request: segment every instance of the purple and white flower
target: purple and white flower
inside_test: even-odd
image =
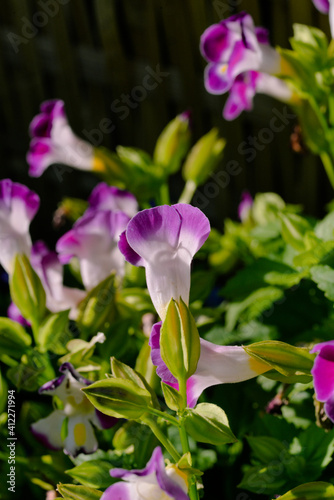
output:
[[[9,275],[12,273],[15,256],[18,254],[24,254],[30,257],[31,245],[31,240],[29,232],[29,226],[39,207],[40,201],[38,195],[21,184],[13,182],[9,179],[0,180],[0,263]]]
[[[61,263],[66,264],[75,256],[79,259],[82,280],[86,290],[92,289],[113,272],[119,275],[123,275],[125,263],[124,258],[119,250],[117,245],[120,234],[124,231],[130,219],[125,213],[119,211],[115,212],[110,210],[89,210],[78,220],[77,220],[72,229],[60,238],[57,243],[56,247]]]
[[[259,93],[265,94],[273,97],[283,102],[289,103],[293,101],[294,95],[289,86],[282,80],[274,76],[254,71],[246,71],[236,77],[230,88],[229,95],[223,111],[223,115],[226,120],[234,120],[243,110],[250,111],[253,107],[253,100],[256,94]]]
[[[39,389],[39,393],[52,396],[57,396],[63,403],[63,409],[56,409],[47,417],[39,420],[31,425],[31,430],[35,437],[46,446],[51,449],[56,450],[64,449],[64,452],[74,457],[82,452],[87,454],[96,452],[98,445],[92,424],[101,429],[108,429],[116,423],[117,419],[104,415],[93,407],[81,389],[93,383],[81,376],[73,367],[70,363],[63,363],[59,369],[62,375],[56,379],[50,381],[45,384]],[[63,436],[62,431],[65,427],[67,430],[67,435]]]
[[[56,252],[50,251],[43,241],[38,241],[32,246],[31,257],[31,262],[32,266],[40,278],[46,293],[46,304],[48,309],[52,312],[59,312],[67,309],[71,309],[70,318],[75,320],[77,305],[86,297],[86,292],[80,289],[67,287],[63,285],[63,267]]]
[[[135,266],[145,266],[147,286],[153,303],[161,319],[164,320],[168,304],[172,298],[179,302],[180,296],[187,305],[189,301],[190,281],[190,268],[193,257],[205,242],[210,232],[210,224],[207,218],[199,209],[187,204],[178,204],[171,206],[165,205],[143,210],[133,217],[127,226],[126,231],[121,235],[119,247],[126,260]]]
[[[206,388],[225,383],[235,383],[245,381],[255,377],[271,369],[269,365],[256,360],[246,353],[242,346],[220,346],[200,338],[201,352],[195,373],[187,380],[187,403],[190,408],[195,406],[199,397]],[[178,389],[178,381],[170,372],[162,359],[160,352],[160,335],[161,323],[158,323],[153,326],[149,343],[151,347],[151,356],[153,364],[157,367],[156,373],[161,378],[163,382],[177,389]]]
[[[324,408],[329,419],[334,423],[334,340],[316,344],[310,352],[312,353],[316,352],[317,353],[311,373],[313,375],[314,387],[317,400],[321,402],[325,403]]]
[[[120,189],[116,187],[107,185],[108,184],[101,182],[93,190],[88,200],[89,205],[88,212],[99,210],[110,210],[116,212],[122,212],[131,218],[138,212],[138,202],[134,195],[128,191]]]
[[[334,4],[333,0],[313,0],[313,2],[315,6],[321,13],[330,15],[329,16],[329,22],[331,30],[331,35],[333,39],[334,37]]]
[[[205,85],[208,92],[215,94],[222,94],[229,90],[232,86],[237,76],[248,71],[254,71],[272,74],[278,74],[281,70],[281,59],[279,54],[274,48],[269,45],[267,29],[259,27],[255,27],[252,17],[246,12],[242,12],[211,26],[205,30],[201,37],[200,47],[203,56],[209,63],[205,72]]]
[[[251,195],[248,191],[244,191],[241,196],[241,200],[239,205],[238,208],[238,213],[239,219],[243,222],[249,219],[250,212],[253,205],[254,201]]]
[[[145,468],[140,470],[112,469],[110,473],[112,477],[124,480],[111,485],[102,495],[101,500],[172,500],[189,500],[187,492],[188,488],[187,477],[185,473],[180,470],[174,465],[165,466],[161,448],[157,447],[153,452],[152,456]]]
[[[60,100],[50,100],[42,103],[40,107],[41,113],[34,117],[30,125],[30,134],[32,138],[29,151],[27,155],[27,161],[29,165],[29,174],[34,177],[40,176],[51,164],[60,163],[68,165],[81,170],[95,170],[94,157],[94,151],[92,145],[76,136],[69,125],[64,108],[64,102]]]

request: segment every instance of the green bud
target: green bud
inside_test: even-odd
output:
[[[218,137],[218,129],[214,128],[208,133],[199,139],[199,140],[193,147],[189,153],[183,167],[183,176],[186,181],[193,181],[198,186],[204,183],[212,172],[215,170],[222,158],[224,149],[226,142],[224,139]]]
[[[163,166],[168,174],[174,173],[179,170],[181,163],[189,148],[191,136],[190,129],[190,122],[189,113],[185,112],[176,117],[167,125],[158,138],[155,148],[153,157],[156,164]]]
[[[33,269],[26,255],[17,255],[15,260],[13,273],[10,280],[10,293],[13,301],[19,309],[24,318],[28,320],[32,324],[33,328],[37,328],[44,316],[46,304],[46,297],[45,292],[39,277]]]
[[[207,403],[204,403],[197,405],[195,409],[189,409],[185,419],[185,427],[189,435],[199,442],[207,443],[217,445],[236,442],[236,438],[230,429],[227,417],[224,411],[219,407],[213,404]]]
[[[310,372],[313,366],[314,359],[315,355],[309,353],[308,349],[304,348],[298,348],[279,341],[261,341],[247,346],[243,346],[244,350],[257,361],[268,364],[275,370],[285,377],[289,377],[297,375],[305,376],[306,375],[310,377]]]
[[[87,387],[82,389],[88,398],[95,407],[103,413],[118,418],[123,418],[135,420],[138,419],[147,412],[147,408],[151,403],[151,395],[147,390],[140,387],[131,380],[119,378],[110,378],[93,383]]]
[[[79,312],[77,322],[81,329],[86,330],[89,332],[96,332],[102,329],[103,325],[111,318],[114,312],[115,290],[115,275],[112,274],[100,283],[89,292],[85,298],[79,305]]]
[[[196,370],[198,361],[200,354],[200,340],[195,321],[191,314],[189,309],[180,297],[180,302],[178,303],[172,298],[167,309],[166,317],[162,325],[160,342],[161,354],[163,360],[172,374],[176,377],[179,382],[185,382]]]

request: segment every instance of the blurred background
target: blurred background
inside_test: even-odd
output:
[[[38,179],[29,178],[25,156],[29,145],[28,124],[38,111],[40,102],[46,99],[59,98],[64,100],[70,124],[78,135],[96,145],[103,145],[113,149],[118,144],[142,148],[151,153],[160,131],[176,114],[188,109],[192,111],[194,141],[215,125],[227,140],[226,152],[220,171],[232,160],[238,162],[240,172],[230,178],[228,184],[204,206],[200,206],[216,226],[221,228],[224,217],[237,218],[237,207],[242,191],[247,188],[253,195],[257,192],[274,191],[282,195],[286,202],[301,203],[309,214],[320,216],[333,195],[319,159],[303,149],[298,135],[297,122],[292,118],[285,119],[281,132],[272,133],[269,122],[274,115],[285,116],[284,105],[266,96],[256,96],[254,111],[243,114],[233,122],[223,121],[222,110],[226,97],[209,95],[204,89],[203,76],[205,62],[199,51],[199,36],[209,25],[244,9],[254,16],[255,24],[268,27],[272,44],[288,47],[293,22],[315,25],[329,33],[328,19],[314,8],[311,0],[53,0],[2,0],[0,18],[1,45],[0,58],[0,131],[1,178],[9,177],[25,184],[39,193],[42,199],[42,208],[32,228],[33,236],[49,238],[51,245],[59,236],[51,227],[52,215],[62,196],[86,197],[98,180],[92,174],[68,170],[61,177],[52,166]],[[172,201],[176,202],[181,189],[181,179],[177,176],[172,181]],[[103,127],[105,117],[112,121],[112,131]]]

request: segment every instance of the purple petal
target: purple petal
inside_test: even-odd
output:
[[[319,353],[315,359],[313,367],[311,371],[314,381],[314,386],[317,399],[322,402],[325,402],[333,397],[334,391],[334,340],[329,342],[325,342],[314,347],[311,352],[319,351]]]
[[[269,45],[269,34],[268,30],[262,27],[255,27],[255,32],[258,42],[265,45]]]
[[[50,140],[46,138],[42,139],[38,138],[33,138],[30,143],[30,148],[27,154],[26,159],[29,166],[29,175],[33,177],[39,177],[53,162],[52,148]]]
[[[330,4],[329,0],[313,0],[313,2],[315,6],[321,13],[328,14],[330,6]]]
[[[223,115],[226,120],[234,120],[243,110],[251,110],[253,106],[253,99],[256,93],[256,87],[259,76],[258,72],[250,71],[237,76],[231,88],[229,97],[225,105]]]
[[[248,191],[244,191],[241,197],[241,201],[238,207],[238,216],[241,221],[242,221],[246,220],[251,209],[253,204],[253,199],[249,192]]]
[[[47,417],[39,420],[31,425],[30,430],[37,440],[43,444],[43,445],[52,450],[58,450],[62,449],[61,429],[64,421],[66,417],[62,410],[55,410]]]
[[[18,201],[23,210],[24,214],[23,214],[30,222],[34,217],[38,210],[40,202],[39,196],[34,192],[30,190],[25,186],[21,184],[13,182],[9,179],[5,179],[0,181],[0,209],[5,208],[9,211],[16,209],[16,204]]]
[[[24,327],[31,326],[29,322],[23,317],[20,311],[14,302],[11,302],[11,303],[7,310],[7,316],[14,321],[18,322],[20,324]]]
[[[131,483],[119,482],[110,486],[102,495],[101,500],[137,500],[140,498],[134,496],[133,492],[133,488]]]
[[[126,260],[126,261],[135,266],[144,266],[144,262],[141,258],[130,246],[126,237],[126,229],[120,236],[120,238],[118,244],[119,249],[123,255]]]
[[[202,246],[209,236],[211,229],[209,220],[199,209],[188,204],[176,204],[172,206],[179,214],[181,218],[181,227],[179,235],[179,246],[187,250],[192,258]]]
[[[151,348],[151,357],[153,365],[157,367],[156,372],[163,382],[174,387],[178,385],[178,381],[171,373],[162,359],[160,351],[160,334],[162,322],[160,322],[153,325],[150,337],[149,344]]]
[[[62,364],[59,368],[59,370],[62,374],[61,376],[48,382],[41,386],[39,390],[39,394],[45,393],[48,394],[52,394],[59,387],[60,387],[69,374],[77,381],[81,384],[86,385],[90,385],[92,382],[87,379],[83,377],[73,368],[72,364],[67,362]]]
[[[208,92],[214,94],[222,94],[228,91],[231,87],[233,83],[233,79],[229,78],[227,70],[228,70],[227,64],[210,64],[205,68],[204,79],[205,87]]]
[[[231,47],[232,41],[233,43],[233,38],[230,31],[226,25],[226,23],[219,24],[215,24],[211,26],[205,30],[201,37],[200,49],[202,54],[208,61],[216,63],[219,62],[224,62],[226,59],[226,54]]]
[[[138,204],[134,195],[129,192],[113,186],[110,186],[104,183],[100,183],[93,190],[88,200],[91,209],[98,210],[103,210],[122,211],[130,217],[133,217],[138,211]]]
[[[120,420],[116,418],[106,415],[99,411],[100,410],[95,409],[95,415],[96,419],[94,419],[94,423],[98,423],[98,426],[102,429],[108,429],[114,426]]]

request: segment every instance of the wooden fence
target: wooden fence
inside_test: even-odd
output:
[[[292,120],[265,147],[256,149],[256,158],[248,162],[249,157],[240,151],[240,144],[258,135],[261,130],[267,127],[274,112],[283,112],[284,105],[267,97],[257,97],[254,110],[227,124],[220,115],[225,98],[206,94],[203,84],[203,70],[205,65],[198,48],[200,35],[207,26],[237,11],[246,10],[252,14],[257,24],[269,27],[272,43],[287,46],[293,22],[313,24],[328,32],[328,18],[316,11],[310,0],[6,0],[1,0],[0,32],[1,36],[0,67],[0,119],[2,170],[1,177],[8,175],[17,180],[28,182],[30,186],[48,191],[44,198],[59,198],[59,192],[78,196],[79,190],[88,191],[88,182],[76,175],[60,186],[55,186],[56,178],[47,172],[39,181],[27,178],[27,167],[24,159],[29,140],[27,132],[29,122],[37,111],[42,100],[55,97],[64,99],[71,124],[79,135],[112,148],[119,144],[136,146],[151,151],[157,136],[169,119],[187,108],[193,111],[194,137],[197,138],[215,125],[227,139],[228,144],[222,170],[231,159],[238,161],[243,169],[205,210],[220,224],[225,215],[234,216],[241,191],[248,187],[252,192],[273,190],[282,194],[288,202],[302,202],[309,213],[317,213],[332,196],[318,159],[309,154],[301,156],[289,150],[290,136],[296,121]],[[104,118],[111,120],[115,127],[111,134],[100,127]]]

